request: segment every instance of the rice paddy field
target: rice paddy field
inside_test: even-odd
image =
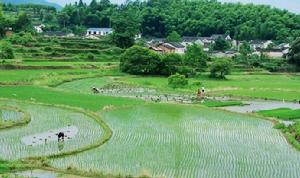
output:
[[[16,160],[22,158],[44,156],[73,151],[89,145],[93,144],[102,138],[103,130],[101,126],[93,119],[83,114],[67,109],[63,109],[55,107],[44,106],[32,104],[15,102],[0,101],[1,104],[9,104],[12,106],[16,106],[25,110],[31,115],[31,122],[27,125],[22,127],[18,127],[7,130],[0,131],[1,144],[0,151],[0,159],[9,160]],[[53,133],[46,136],[47,140],[45,141],[43,133],[47,132],[51,133],[51,131],[55,132],[55,130],[63,127],[67,127],[65,134],[69,134],[68,131],[70,126],[76,127],[78,129],[78,133],[71,139],[66,138],[66,142],[62,145],[57,144],[57,136]],[[35,138],[28,144],[21,141],[26,137],[30,136],[35,134]],[[42,144],[35,144],[38,142],[42,142]],[[55,137],[55,141],[53,141],[53,137]]]
[[[291,132],[283,125],[280,131],[274,128],[274,124],[282,123],[289,119],[293,119],[291,123],[299,122],[299,105],[295,101],[300,99],[300,74],[276,74],[258,70],[255,74],[236,70],[224,80],[211,79],[205,72],[189,79],[188,87],[174,89],[168,86],[168,78],[160,76],[136,76],[125,74],[119,71],[119,57],[124,50],[116,47],[105,39],[100,40],[47,38],[38,38],[27,45],[13,44],[16,60],[4,60],[0,63],[0,177],[20,176],[44,178],[72,177],[101,177],[105,178],[124,177],[208,178],[256,177],[269,178],[300,178],[300,152],[295,145],[300,144],[297,134],[297,127]],[[204,86],[209,100],[195,102],[196,91]],[[58,141],[58,132],[65,132],[65,141]],[[13,124],[8,127],[1,127],[4,122],[22,123],[18,125]],[[266,110],[259,117],[255,112],[262,109]],[[228,106],[245,110],[239,113]],[[186,95],[191,102],[182,102]],[[264,99],[259,106],[255,99]],[[270,99],[279,104],[270,106]],[[252,102],[245,107],[245,101]],[[93,88],[99,89],[98,94]],[[225,107],[231,111],[224,111]]]
[[[75,156],[70,156],[52,160],[52,164],[56,167],[63,168],[71,167],[82,170],[96,172],[100,170],[106,173],[110,173],[136,176],[144,173],[154,177],[299,177],[300,153],[291,147],[279,131],[272,128],[272,123],[261,119],[219,111],[201,107],[163,104],[148,104],[146,105],[133,107],[105,112],[101,114],[105,120],[113,130],[114,134],[111,140],[100,148],[81,153]]]
[[[8,107],[0,106],[0,122],[17,122],[21,120],[22,118],[23,113],[19,112]]]
[[[282,75],[260,74],[247,75],[242,73],[236,73],[227,77],[227,80],[218,80],[212,79],[204,75],[189,79],[189,85],[182,89],[174,89],[168,86],[167,78],[161,77],[128,76],[106,77],[99,79],[100,78],[78,80],[63,84],[58,87],[70,90],[75,90],[78,92],[91,93],[90,87],[101,87],[105,85],[118,82],[119,83],[124,83],[139,87],[152,88],[170,93],[170,92],[183,93],[195,93],[199,87],[205,87],[209,96],[225,96],[238,97],[255,98],[292,101],[296,100],[300,100],[300,75]]]

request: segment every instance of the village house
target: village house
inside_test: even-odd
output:
[[[158,53],[163,53],[164,52],[163,49],[162,49],[158,47],[152,46],[147,47],[151,50],[152,50]]]
[[[59,37],[68,37],[68,38],[76,36],[72,33],[67,33],[60,31],[46,31],[48,32],[43,32],[43,35],[46,37],[54,37],[52,36]]]
[[[271,58],[280,58],[284,57],[288,54],[290,46],[288,43],[283,43],[281,44],[265,50],[264,54],[270,57]]]
[[[264,41],[260,40],[251,40],[250,43],[249,43],[252,50],[259,51],[263,49],[267,49],[269,46],[270,45],[273,43],[271,40]]]
[[[13,30],[12,27],[6,27],[5,30],[5,36],[11,36],[13,34]]]
[[[271,58],[280,58],[284,57],[285,54],[284,53],[281,49],[273,48],[274,49],[270,49],[264,52],[265,55]]]
[[[142,35],[143,34],[139,33],[137,35],[136,34],[134,39],[137,40],[142,38]]]
[[[221,34],[214,34],[210,37],[211,39],[211,40],[215,41],[220,38],[226,40],[227,41],[231,41],[232,39],[229,35]]]
[[[168,43],[163,43],[158,45],[158,48],[162,49],[164,53],[171,53],[184,54],[185,52],[185,48],[186,50],[185,46],[180,43],[176,42],[172,42]]]
[[[89,28],[88,30],[87,28],[86,36],[106,36],[112,33],[113,33],[113,29],[111,28]]]
[[[225,52],[217,51],[212,53],[211,52],[211,56],[218,58],[222,58],[226,57],[227,58],[231,58],[235,56],[239,55],[241,54],[236,51],[227,51]]]
[[[184,42],[180,43],[186,47],[194,43],[198,44],[202,46],[204,51],[207,52],[209,52],[210,46],[215,43],[216,40],[220,38],[230,42],[234,47],[238,45],[238,42],[230,37],[229,35],[215,34],[210,37],[183,37],[183,41]]]
[[[38,33],[43,33],[43,29],[45,28],[45,25],[43,24],[35,26],[34,27],[35,31]]]

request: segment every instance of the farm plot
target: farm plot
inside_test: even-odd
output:
[[[13,107],[9,106],[1,106],[0,104],[0,129],[9,128],[26,124],[30,122],[30,115],[22,110],[21,110],[18,108]]]
[[[95,143],[101,139],[103,133],[104,133],[100,125],[93,119],[82,113],[67,109],[24,103],[0,101],[0,104],[10,104],[28,112],[31,116],[31,121],[29,124],[19,128],[14,128],[7,130],[0,130],[0,159],[11,160],[15,160],[21,158],[37,156],[44,156],[72,151],[82,148]],[[58,143],[55,132],[64,131],[67,136],[66,141]]]
[[[66,168],[70,167],[82,170],[125,175],[138,175],[145,173],[154,177],[266,177],[290,177],[299,177],[300,173],[300,154],[288,144],[280,132],[272,128],[272,123],[248,116],[245,116],[193,106],[172,105],[162,104],[147,104],[124,109],[109,111],[102,114],[105,120],[113,130],[114,134],[111,140],[106,144],[98,148],[72,156],[52,160],[52,165],[61,168]]]
[[[119,82],[120,77],[102,77],[100,78],[94,78],[84,79],[68,82],[58,86],[57,88],[69,91],[80,93],[93,94],[91,93],[107,96],[121,97],[132,98],[140,99],[148,101],[163,102],[177,102],[189,104],[194,102],[192,101],[196,98],[195,95],[187,94],[171,94],[164,92],[162,92],[152,88],[142,87],[133,84],[129,84],[124,82]]]
[[[22,120],[22,115],[24,115],[20,112],[14,110],[8,107],[2,106],[0,106],[0,122],[17,122],[21,120]]]

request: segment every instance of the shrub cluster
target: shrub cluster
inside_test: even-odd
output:
[[[172,75],[178,73],[182,75],[188,76],[192,76],[196,74],[196,72],[200,71],[204,71],[207,67],[206,61],[208,60],[208,56],[204,53],[201,46],[194,44],[188,47],[185,55],[181,55],[173,53],[165,54],[161,55],[154,52],[146,48],[138,46],[134,46],[128,49],[121,55],[120,66],[121,71],[132,74],[145,75],[163,75],[167,76]]]
[[[188,81],[184,75],[176,74],[174,75],[172,75],[168,77],[168,85],[173,88],[182,88],[186,86],[187,84],[188,86]]]
[[[14,59],[14,54],[12,46],[8,43],[7,42],[3,42],[0,46],[0,58],[3,59]]]

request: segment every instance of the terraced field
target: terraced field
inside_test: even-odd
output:
[[[11,160],[16,160],[22,158],[40,156],[45,156],[68,152],[80,149],[98,142],[102,139],[103,131],[101,126],[92,118],[80,112],[76,112],[75,110],[65,109],[51,106],[45,106],[33,104],[14,102],[0,101],[0,104],[8,104],[22,109],[29,113],[31,117],[31,122],[27,125],[20,127],[0,131],[0,159]],[[64,143],[58,143],[55,132],[64,128],[66,135],[70,135],[66,138]],[[75,127],[76,134],[72,133]],[[29,136],[32,140],[28,140]]]
[[[154,88],[159,91],[164,91],[169,93],[173,92],[182,93],[186,92],[191,93],[195,93],[199,87],[205,87],[208,95],[215,96],[227,96],[242,97],[255,98],[290,101],[299,100],[300,92],[300,77],[297,75],[288,74],[284,75],[262,75],[260,74],[246,75],[242,73],[235,73],[227,77],[227,80],[220,81],[210,78],[206,75],[201,75],[196,78],[190,78],[188,87],[180,89],[174,89],[168,86],[167,78],[163,77],[155,77],[135,76],[127,75],[116,78],[119,80],[113,80],[109,77],[105,77],[101,79],[97,78],[91,79],[86,79],[75,81],[61,85],[60,88],[83,92],[90,92],[90,90],[86,90],[87,86],[92,87],[92,86],[99,87],[103,86],[103,82],[111,83],[116,81],[126,83],[140,87],[149,88]]]
[[[17,122],[21,120],[22,118],[22,113],[14,110],[9,107],[1,106],[0,107],[0,122]]]
[[[75,155],[53,160],[51,164],[56,167],[63,168],[73,167],[80,170],[127,175],[139,175],[144,173],[156,177],[162,176],[171,177],[274,177],[280,178],[285,177],[293,178],[299,177],[300,173],[300,153],[298,152],[289,145],[279,131],[272,128],[272,123],[264,120],[236,114],[199,107],[193,106],[158,104],[147,104],[129,108],[117,109],[105,112],[101,114],[105,120],[113,130],[114,134],[111,140],[106,144],[101,147]]]

